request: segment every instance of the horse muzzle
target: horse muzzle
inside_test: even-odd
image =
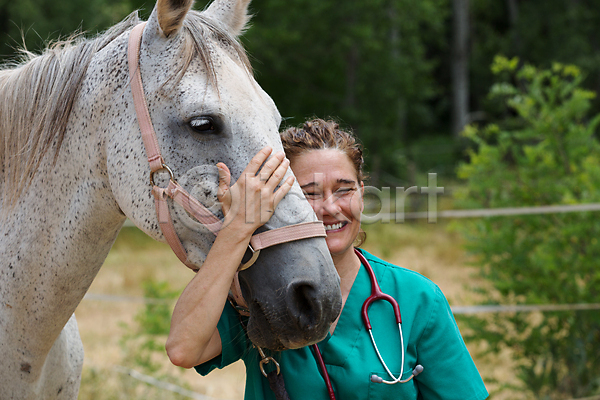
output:
[[[305,239],[264,249],[253,267],[239,273],[239,277],[242,294],[248,305],[250,316],[248,324],[248,334],[251,341],[258,346],[274,350],[298,348],[321,341],[326,336],[332,322],[337,318],[341,310],[341,299],[340,282],[324,240],[314,239]]]

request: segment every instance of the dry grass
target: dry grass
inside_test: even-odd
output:
[[[161,390],[152,388],[116,371],[114,366],[127,365],[128,352],[120,343],[121,339],[135,323],[134,318],[144,307],[142,303],[128,302],[103,302],[92,300],[84,300],[76,311],[79,326],[86,354],[80,400],[131,399],[184,399]],[[442,224],[430,225],[423,222],[415,224],[365,226],[368,236],[365,249],[394,263],[417,271],[430,278],[440,286],[452,305],[462,305],[473,304],[476,296],[468,290],[469,286],[475,284],[474,269],[470,267],[457,237],[447,231]],[[182,290],[194,274],[181,264],[166,245],[149,240],[135,228],[124,228],[89,292],[125,296],[143,296],[142,281],[147,280],[168,282],[171,288]],[[215,399],[243,399],[244,381],[244,365],[240,362],[222,371],[214,371],[205,378],[192,371],[171,366],[166,355],[157,353],[158,361],[163,367],[152,376],[171,376],[180,385]],[[501,380],[514,380],[510,372],[510,356],[478,358],[476,349],[473,344],[467,343],[482,374]],[[519,399],[514,393],[512,397],[494,396],[494,400]],[[494,390],[497,386],[489,383],[489,390]]]

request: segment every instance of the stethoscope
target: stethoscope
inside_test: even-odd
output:
[[[373,374],[370,379],[373,383],[383,383],[387,384],[406,383],[423,371],[423,366],[419,364],[415,366],[410,377],[403,380],[401,378],[404,372],[404,366],[405,356],[403,335],[401,327],[402,321],[399,306],[396,300],[391,296],[382,292],[376,278],[373,270],[370,264],[362,254],[356,248],[354,250],[362,264],[368,272],[371,283],[371,294],[363,303],[361,312],[363,321],[368,331],[375,350],[378,357],[385,369],[391,380],[385,380],[377,375]],[[401,345],[401,370],[398,377],[394,376],[383,359],[379,351],[373,336],[368,311],[373,302],[383,300],[388,302],[392,305],[396,321],[398,325]],[[335,396],[331,382],[321,353],[316,343],[315,344],[310,347],[313,349],[316,361],[320,368],[327,387],[330,399],[335,400]]]

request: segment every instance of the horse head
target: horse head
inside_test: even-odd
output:
[[[130,118],[117,128],[106,150],[110,184],[120,209],[137,226],[157,240],[165,240],[155,213],[151,181],[164,186],[170,179],[175,181],[218,217],[223,217],[216,196],[218,183],[217,162],[223,162],[229,167],[233,180],[239,177],[249,161],[262,147],[269,146],[276,151],[283,149],[278,133],[281,117],[274,103],[254,79],[245,53],[237,40],[248,20],[247,11],[249,0],[216,0],[203,12],[191,11],[192,1],[159,0],[143,31],[139,53],[139,65],[145,98],[165,167],[150,175],[137,118]],[[321,340],[339,313],[341,304],[339,280],[323,238],[306,238],[263,249],[252,267],[239,273],[241,291],[250,311],[248,330],[249,338],[257,345],[273,349],[296,348]],[[174,229],[190,266],[200,268],[214,240],[214,234],[179,205],[169,202]],[[273,216],[260,230],[266,231],[318,219],[295,183],[293,189],[280,203]],[[129,111],[134,109],[131,93],[123,89],[121,101]]]

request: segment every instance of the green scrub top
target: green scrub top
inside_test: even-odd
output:
[[[365,267],[360,269],[346,301],[333,335],[329,334],[318,344],[338,400],[361,399],[432,399],[478,400],[487,398],[488,393],[462,338],[445,297],[437,285],[416,272],[390,264],[360,249],[372,267],[383,292],[395,298],[400,306],[405,352],[404,372],[402,379],[408,378],[417,364],[424,366],[423,372],[407,383],[387,384],[370,382],[371,375],[376,374],[386,380],[391,380],[377,356],[361,316],[361,306],[371,293],[371,283]],[[217,327],[222,341],[222,355],[194,368],[203,376],[216,368],[222,368],[240,359],[244,361],[246,368],[245,400],[276,399],[259,368],[260,357],[244,331],[238,315],[231,305],[227,303]],[[329,400],[325,383],[310,347],[278,352],[264,351],[279,362],[290,400]],[[401,341],[392,308],[387,302],[377,301],[370,306],[369,314],[373,334],[380,352],[392,373],[397,377],[401,369]],[[265,367],[270,372],[271,363]]]

